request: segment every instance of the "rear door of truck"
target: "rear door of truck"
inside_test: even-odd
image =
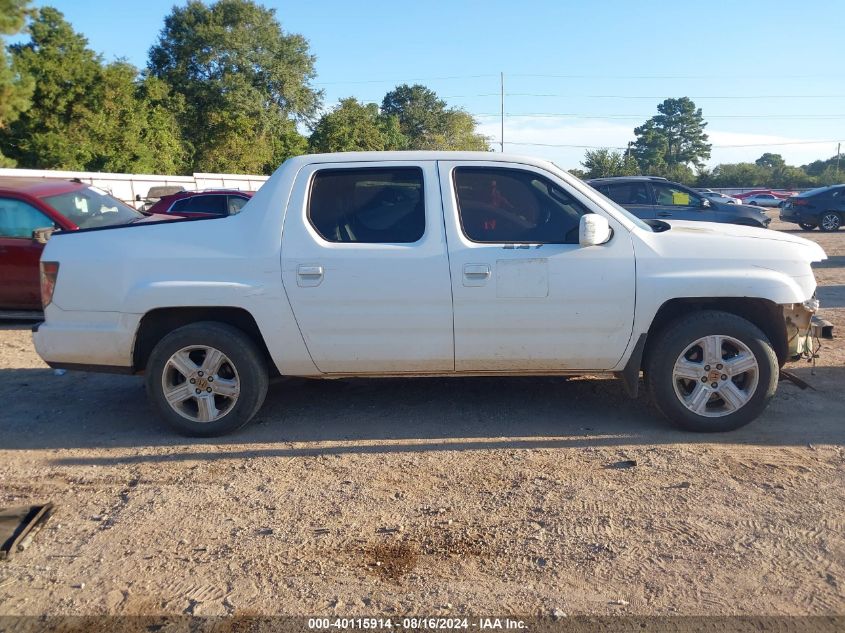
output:
[[[322,163],[306,166],[297,175],[284,224],[282,251],[283,283],[300,329],[312,359],[320,371],[327,373],[446,373],[454,371],[454,347],[450,274],[446,250],[441,202],[435,162],[391,161]]]

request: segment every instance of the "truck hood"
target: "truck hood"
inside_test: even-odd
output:
[[[798,259],[806,263],[822,261],[828,256],[817,243],[788,233],[768,229],[724,223],[715,223],[691,221],[672,220],[667,222],[672,228],[668,231],[657,234],[686,245],[705,248],[714,254],[729,251],[732,259],[744,252],[736,250],[749,240],[754,240],[745,255],[750,258],[758,251],[758,247],[769,243],[765,248],[769,255],[777,253],[786,260]]]
[[[729,224],[670,220],[670,229],[659,232],[636,231],[634,243],[637,263],[638,289],[642,287],[644,295],[655,294],[663,287],[672,289],[666,296],[755,297],[767,299],[777,304],[788,304],[804,301],[813,295],[817,284],[810,264],[827,258],[819,244],[789,234],[768,229]]]

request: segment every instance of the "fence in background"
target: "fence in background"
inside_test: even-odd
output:
[[[255,191],[270,177],[261,175],[254,175],[195,173],[190,176],[179,176],[70,171],[0,168],[0,176],[4,176],[69,180],[75,178],[109,192],[113,196],[137,208],[141,207],[151,187],[158,186],[180,186],[187,190],[196,190],[222,188]]]

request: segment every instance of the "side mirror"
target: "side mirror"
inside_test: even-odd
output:
[[[706,198],[702,198],[701,201],[701,205],[700,203],[701,208],[711,208],[712,206],[710,200]]]
[[[581,216],[579,227],[579,244],[582,246],[593,246],[606,243],[611,238],[611,229],[607,219],[601,215],[591,213]]]
[[[135,202],[136,201],[140,202],[142,199],[140,195],[141,194],[136,194],[135,198]]]
[[[55,231],[55,227],[47,227],[43,228],[38,228],[32,231],[32,239],[41,244],[46,244],[51,235]]]

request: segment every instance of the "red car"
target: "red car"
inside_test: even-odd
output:
[[[154,221],[162,218],[148,218],[127,205],[104,192],[78,181],[15,177],[0,177],[0,281],[0,311],[29,311],[41,309],[39,270],[39,261],[43,247],[52,232],[95,228],[126,224],[141,221]]]
[[[217,190],[191,191],[183,191],[162,197],[144,212],[148,213],[164,214],[172,216],[198,218],[211,217],[222,217],[237,214],[253,195],[253,192],[223,189]]]
[[[785,199],[796,194],[798,192],[788,191],[779,191],[768,189],[758,189],[738,194],[732,194],[732,196],[741,200],[761,194],[769,194],[781,199]]]

